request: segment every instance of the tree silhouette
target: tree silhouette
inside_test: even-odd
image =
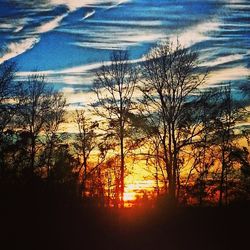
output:
[[[105,119],[109,126],[108,130],[119,140],[120,160],[120,196],[121,206],[123,206],[124,185],[125,167],[125,145],[126,129],[128,125],[128,114],[133,109],[132,100],[136,83],[138,78],[138,75],[134,65],[130,64],[128,60],[128,55],[126,51],[119,51],[117,52],[113,52],[111,56],[111,65],[104,65],[97,71],[93,89],[97,96],[99,108],[95,107],[96,113],[100,116]]]
[[[181,148],[190,143],[197,134],[197,125],[194,121],[190,122],[190,107],[189,102],[192,102],[195,96],[192,96],[200,85],[204,83],[205,75],[201,75],[196,71],[197,67],[197,53],[189,51],[188,49],[182,48],[179,44],[175,47],[167,42],[158,46],[150,51],[141,67],[142,83],[140,89],[143,94],[143,98],[141,102],[145,108],[144,112],[147,118],[150,122],[155,134],[159,137],[163,154],[163,158],[168,180],[168,192],[170,199],[174,201],[176,198],[176,189],[179,167],[179,156]]]
[[[77,171],[78,172],[78,176],[80,180],[80,194],[85,196],[86,188],[86,183],[91,174],[101,166],[105,159],[108,151],[108,148],[104,146],[104,143],[100,142],[99,136],[96,131],[99,125],[98,122],[94,122],[87,118],[85,111],[81,110],[76,110],[76,118],[75,118],[78,128],[78,133],[75,140],[74,145],[77,154],[80,159],[80,166]],[[92,159],[92,165],[90,162]]]
[[[6,164],[9,165],[9,159],[5,159],[6,155],[4,154],[9,154],[12,149],[13,151],[13,146],[12,137],[14,133],[13,128],[15,127],[13,123],[13,119],[17,111],[18,105],[20,104],[18,100],[18,93],[17,93],[19,85],[18,83],[14,81],[17,68],[15,63],[5,63],[0,65],[0,177],[5,175],[6,169],[7,168]]]
[[[28,163],[27,174],[33,177],[36,167],[41,167],[42,162],[39,159],[38,153],[41,153],[44,148],[44,142],[46,145],[46,153],[47,175],[50,172],[53,148],[56,141],[57,133],[59,126],[63,119],[65,104],[65,100],[63,96],[52,89],[45,80],[44,76],[40,75],[33,75],[28,77],[28,80],[21,85],[19,93],[22,105],[21,104],[18,113],[18,127],[22,129],[22,131],[26,133],[27,138],[29,142],[28,147],[26,148],[28,156]]]
[[[41,139],[44,148],[43,151],[43,157],[45,162],[44,163],[47,169],[47,177],[49,181],[51,169],[53,166],[53,159],[55,152],[55,151],[63,142],[63,137],[64,133],[59,133],[59,127],[61,123],[65,121],[65,117],[64,119],[65,113],[66,100],[64,97],[62,93],[52,92],[50,98],[50,110],[47,112],[45,121],[44,125],[44,129],[43,133],[44,133],[43,139]]]

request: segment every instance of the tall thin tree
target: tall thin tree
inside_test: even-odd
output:
[[[120,198],[121,206],[123,206],[124,200],[124,180],[126,164],[125,163],[125,146],[126,128],[128,125],[128,115],[133,108],[133,95],[138,76],[137,71],[134,65],[129,63],[128,53],[125,51],[116,51],[111,54],[111,61],[110,65],[104,65],[97,71],[93,89],[98,99],[98,103],[99,107],[95,109],[98,114],[105,119],[109,126],[108,130],[112,130],[114,136],[119,140],[120,156]]]
[[[168,180],[168,193],[171,200],[175,201],[176,197],[176,189],[179,167],[179,155],[181,148],[190,143],[198,132],[198,125],[193,121],[190,122],[190,117],[191,111],[189,103],[195,99],[195,93],[200,85],[204,82],[206,74],[199,74],[197,70],[197,53],[184,48],[178,43],[176,47],[166,41],[150,51],[141,67],[142,82],[140,89],[143,95],[142,103],[145,108],[144,112],[147,118],[154,126],[154,131],[160,139],[164,162]]]

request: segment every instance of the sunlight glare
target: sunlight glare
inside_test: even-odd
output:
[[[142,198],[144,193],[151,192],[154,190],[155,182],[152,180],[142,180],[138,181],[133,182],[135,183],[130,183],[126,185],[124,195],[124,201],[127,202],[135,201],[138,198]]]

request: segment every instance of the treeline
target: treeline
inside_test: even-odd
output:
[[[61,191],[81,199],[94,201],[98,204],[108,206],[124,206],[125,176],[133,173],[130,167],[133,163],[147,168],[149,175],[156,182],[151,196],[158,197],[165,195],[167,200],[172,203],[205,205],[212,204],[226,205],[235,201],[246,201],[250,199],[249,127],[239,125],[249,118],[246,107],[249,96],[248,82],[237,89],[229,83],[217,87],[209,88],[205,85],[209,74],[202,72],[198,64],[198,53],[182,47],[164,43],[154,48],[148,53],[143,62],[130,63],[127,51],[117,51],[112,53],[110,62],[97,70],[93,86],[97,99],[87,110],[76,110],[74,121],[78,129],[77,133],[62,132],[60,126],[66,122],[67,106],[65,96],[51,88],[44,77],[36,74],[21,82],[16,79],[16,66],[13,62],[0,65],[0,174],[1,188],[5,190],[13,186],[34,186],[38,185]],[[238,102],[234,95],[235,91],[240,97]]]

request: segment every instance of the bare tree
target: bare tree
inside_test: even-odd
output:
[[[232,97],[231,83],[219,89],[218,94],[219,100],[217,104],[217,116],[215,122],[214,137],[213,139],[219,153],[218,159],[220,160],[221,165],[219,185],[219,205],[225,204],[226,206],[228,203],[229,175],[233,168],[233,163],[232,154],[237,147],[236,142],[235,128],[235,124],[242,119],[244,114],[243,110]]]
[[[243,101],[244,99],[244,104],[247,108],[249,106],[250,94],[250,76],[249,76],[246,82],[241,85],[240,86],[239,88],[244,98]],[[247,141],[247,142],[250,147],[250,128],[244,128],[242,131],[243,135]],[[246,119],[248,119],[250,115],[250,112],[246,110]]]
[[[13,118],[17,111],[19,104],[17,96],[17,92],[19,85],[15,80],[16,68],[16,63],[5,63],[0,65],[0,176],[5,175],[6,165],[9,165],[10,161],[5,159],[5,155],[9,151],[13,144],[13,139],[10,138],[13,136]]]
[[[43,155],[46,167],[47,167],[47,177],[49,181],[51,169],[53,166],[53,158],[54,152],[62,142],[62,134],[58,133],[59,129],[59,127],[64,120],[66,110],[65,109],[66,104],[66,100],[62,93],[54,92],[52,92],[50,98],[50,108],[47,113],[44,125],[44,138],[42,141],[43,145],[44,143]]]
[[[78,175],[81,180],[80,187],[80,191],[81,195],[85,195],[86,182],[89,170],[90,171],[91,170],[89,164],[92,152],[98,147],[98,144],[97,135],[95,131],[98,126],[98,122],[93,122],[89,119],[87,117],[85,111],[81,110],[76,110],[76,121],[78,128],[77,140],[74,144],[74,146],[80,159],[81,163],[81,165],[78,170]]]
[[[167,181],[166,170],[164,166],[164,159],[162,150],[161,143],[158,133],[158,125],[155,119],[149,115],[146,115],[144,111],[145,111],[146,107],[137,104],[137,108],[138,114],[131,114],[130,117],[132,124],[136,129],[135,133],[134,140],[139,142],[133,144],[137,144],[137,149],[139,149],[139,153],[136,153],[137,156],[142,157],[141,159],[145,160],[147,171],[152,175],[155,180],[155,190],[158,197],[160,193],[160,186],[164,187],[165,191],[167,191]],[[151,112],[147,109],[148,114]]]
[[[144,107],[144,113],[154,129],[154,134],[158,136],[163,154],[163,158],[168,180],[168,193],[171,200],[175,201],[176,197],[176,189],[179,167],[179,153],[183,147],[191,143],[199,131],[196,121],[191,121],[190,116],[195,117],[190,113],[195,109],[189,109],[192,107],[190,103],[196,98],[195,93],[200,85],[204,83],[206,74],[199,74],[197,70],[197,53],[191,51],[182,47],[179,44],[175,47],[167,42],[158,46],[150,51],[141,67],[142,83],[140,89],[143,95],[141,102]]]
[[[189,172],[186,178],[186,182],[185,186],[186,190],[190,190],[193,195],[197,198],[199,205],[202,206],[204,200],[211,192],[211,187],[208,185],[211,180],[211,169],[214,165],[217,157],[216,152],[214,145],[214,133],[216,126],[216,121],[218,113],[218,93],[217,89],[206,89],[201,92],[199,97],[196,102],[193,106],[192,112],[195,112],[197,117],[199,117],[199,121],[200,131],[192,145],[190,145],[190,154],[191,163],[189,168]],[[190,185],[190,182],[195,184],[192,188]]]
[[[55,94],[52,88],[50,88],[45,80],[44,76],[40,75],[33,75],[28,78],[28,80],[21,85],[20,90],[20,97],[22,101],[22,104],[19,109],[19,114],[18,118],[19,122],[19,126],[26,135],[28,138],[30,146],[27,149],[29,161],[28,168],[28,173],[33,175],[35,170],[37,155],[38,151],[42,149],[41,133],[47,133],[47,136],[54,136],[57,130],[59,125],[62,121],[63,113],[65,102],[60,94]]]
[[[1,132],[2,134],[6,127],[10,122],[14,115],[16,110],[15,103],[17,91],[17,83],[14,82],[15,75],[16,71],[16,65],[13,63],[6,63],[1,65],[0,66],[0,134]]]
[[[99,108],[95,108],[97,114],[104,118],[109,125],[109,130],[111,130],[114,136],[119,140],[120,156],[120,196],[121,206],[123,206],[124,185],[125,165],[125,145],[126,129],[128,125],[128,115],[131,111],[133,107],[132,102],[135,86],[137,79],[137,72],[134,65],[129,63],[128,53],[125,51],[120,51],[116,52],[113,52],[111,56],[111,65],[103,65],[100,69],[96,74],[96,78],[94,82],[94,91],[97,95]]]
[[[248,97],[250,96],[250,86],[249,84],[250,80],[250,76],[249,76],[245,83],[241,84],[239,87],[239,88],[241,91],[243,95],[243,96]]]

